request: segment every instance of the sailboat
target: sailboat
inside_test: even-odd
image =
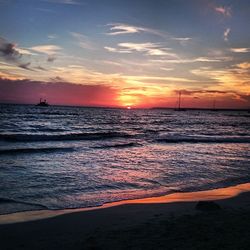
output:
[[[50,105],[48,103],[45,98],[43,101],[42,98],[40,98],[40,102],[35,106],[39,106],[46,107]]]
[[[186,111],[186,109],[185,108],[181,108],[181,91],[179,91],[178,105],[178,108],[173,109],[176,111]]]

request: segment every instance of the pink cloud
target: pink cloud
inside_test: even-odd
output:
[[[230,7],[220,6],[219,7],[215,7],[214,9],[217,13],[221,14],[226,17],[231,17],[232,12]]]

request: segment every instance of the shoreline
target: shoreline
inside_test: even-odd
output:
[[[69,214],[77,213],[81,213],[90,211],[94,211],[126,205],[151,204],[161,204],[186,203],[202,201],[216,201],[228,199],[235,197],[245,192],[250,192],[250,183],[245,183],[232,186],[202,191],[173,193],[161,196],[126,200],[117,201],[103,204],[103,205],[91,207],[81,208],[68,209],[54,210],[37,210],[18,212],[7,214],[0,215],[0,225],[12,224],[33,221],[51,218]]]
[[[194,193],[175,194],[152,198],[119,202],[103,206],[98,209],[92,208],[87,211],[82,209],[73,212],[63,213],[59,216],[52,215],[48,217],[48,211],[41,211],[40,216],[32,214],[34,220],[30,220],[31,214],[21,223],[13,223],[0,225],[1,245],[1,250],[42,250],[46,249],[61,250],[108,250],[114,249],[118,250],[137,249],[149,250],[162,249],[178,250],[209,249],[224,249],[228,250],[243,249],[249,249],[250,245],[249,229],[250,219],[250,182],[232,187],[198,192],[194,197]],[[216,200],[215,205],[220,209],[212,210],[197,210],[197,200]],[[11,218],[20,219],[20,214]]]

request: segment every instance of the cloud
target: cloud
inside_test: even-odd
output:
[[[36,66],[35,68],[39,70],[46,71],[47,71],[47,69],[41,66]]]
[[[58,46],[54,45],[41,45],[37,46],[34,46],[30,48],[28,49],[30,49],[37,52],[49,55],[53,55],[57,53],[61,50],[62,50],[62,48]]]
[[[230,48],[231,53],[232,52],[239,53],[246,53],[250,52],[250,48]]]
[[[75,40],[76,38],[78,42],[78,46],[84,49],[92,49],[90,50],[94,49],[93,43],[90,41],[88,37],[80,33],[74,32],[70,32],[71,36],[75,38]]]
[[[232,29],[228,28],[224,31],[223,35],[224,39],[224,41],[228,41],[228,37],[231,31],[231,30]]]
[[[215,7],[214,10],[218,13],[224,16],[225,17],[231,17],[232,13],[231,7],[221,6],[217,6],[219,7]]]
[[[132,34],[144,32],[150,33],[158,36],[165,37],[166,37],[166,34],[157,30],[152,29],[148,28],[131,25],[127,24],[119,23],[109,23],[111,24],[107,24],[107,26],[111,26],[110,29],[111,32],[105,34],[108,35],[115,36],[117,35]]]
[[[119,43],[118,46],[121,47],[125,48],[126,49],[134,51],[133,50],[140,52],[147,51],[153,48],[156,48],[156,45],[152,43]]]
[[[95,70],[89,69],[81,65],[68,64],[67,66],[54,66],[50,68],[50,77],[54,76],[58,76],[63,77],[66,81],[70,82],[79,83],[84,83],[86,82],[90,84],[98,84],[103,83],[110,84],[114,86],[117,82],[118,86],[120,84],[122,80],[120,76],[120,74],[116,73],[115,74],[109,73],[103,73]]]
[[[197,58],[191,59],[190,62],[219,62],[222,60],[215,58],[203,57],[199,57]]]
[[[51,81],[54,82],[66,82],[64,79],[64,78],[57,76],[55,77],[50,78]]]
[[[110,65],[117,66],[122,66],[122,64],[118,62],[106,60],[100,61],[98,59],[98,63],[99,62]]]
[[[172,40],[183,41],[188,41],[192,39],[193,38],[187,37],[172,37]]]
[[[21,48],[17,47],[17,45],[13,43],[7,41],[3,38],[0,37],[0,56],[2,56],[6,58],[6,59],[13,60],[19,60],[24,55],[28,55],[28,56],[32,55],[36,55],[36,54],[31,52],[29,49],[25,48]]]
[[[171,37],[171,39],[178,42],[183,46],[187,45],[192,39],[191,37]]]
[[[17,48],[16,44],[8,42],[3,38],[0,38],[0,56],[1,56],[6,60],[4,61],[8,61],[20,68],[28,70],[35,71],[29,67],[31,64],[31,62],[23,62],[23,55],[31,55],[33,54],[29,51],[25,49],[19,48]]]
[[[34,70],[29,67],[31,64],[31,62],[27,62],[25,63],[21,63],[17,66],[23,69],[34,71]]]
[[[201,94],[207,93],[214,94],[223,94],[228,93],[227,91],[215,90],[191,90],[181,89],[177,89],[179,90],[174,90],[175,93],[180,93],[181,91],[181,94],[186,95]]]
[[[162,76],[158,76],[140,75],[131,75],[133,76],[128,75],[124,75],[124,80],[125,78],[127,82],[144,82],[151,81],[155,83],[165,82],[182,82],[187,83],[187,82],[191,83],[198,82],[195,80],[182,77],[174,77]]]
[[[179,94],[181,92],[182,95],[188,95],[203,94],[221,94],[232,93],[231,91],[227,91],[215,90],[194,90],[180,89],[176,89],[178,90],[174,90],[175,95],[176,94]]]
[[[176,37],[166,32],[160,31],[160,30],[143,27],[132,25],[121,23],[109,23],[111,24],[107,24],[107,26],[110,26],[110,32],[104,34],[108,35],[113,36],[130,34],[143,33],[148,33],[154,35],[159,36],[165,39],[171,39],[180,42],[180,44],[184,45],[193,38],[189,37]]]
[[[218,83],[220,85],[220,89],[223,90],[238,91],[236,92],[248,93],[249,91],[250,75],[248,70],[247,70],[249,66],[248,63],[244,63],[236,65],[236,67],[223,69],[200,69],[202,68],[190,70],[190,72],[198,76],[203,77],[210,80],[210,81],[214,81]]]
[[[250,103],[250,95],[248,94],[243,94],[236,91],[227,90],[223,91],[224,90],[208,89],[201,89],[194,90],[180,89],[173,90],[173,92],[176,95],[180,93],[185,96],[193,96],[191,97],[201,99],[195,95],[206,96],[212,98],[216,97],[214,96],[219,96],[221,100],[222,99],[225,98],[235,100],[241,100],[241,101]]]
[[[35,55],[37,54],[33,53],[29,50],[25,48],[20,48],[16,47],[15,49],[22,55]]]
[[[47,59],[47,62],[54,62],[56,59],[57,58],[53,55],[49,55]]]
[[[104,48],[110,52],[121,53],[132,53],[132,51],[128,50],[119,49],[111,47],[105,46]]]
[[[16,44],[8,42],[3,38],[0,37],[0,56],[2,56],[6,58],[7,59],[15,60],[21,57],[21,55],[16,48]]]
[[[174,70],[174,68],[170,68],[162,67],[159,69],[166,71],[170,71]]]
[[[250,69],[250,63],[248,62],[244,62],[242,63],[236,65],[236,66],[241,69]]]
[[[53,34],[49,34],[48,37],[50,39],[56,39],[57,37],[57,35]]]
[[[170,48],[165,48],[158,44],[154,43],[146,42],[148,43],[120,43],[117,45],[121,48],[105,47],[104,48],[111,52],[124,53],[131,53],[135,51],[138,52],[142,52],[146,54],[146,55],[157,56],[168,56],[172,57],[177,58],[177,56],[175,53],[171,52],[168,52],[172,49]]]
[[[149,60],[156,63],[172,63],[176,64],[189,63],[203,62],[204,63],[209,62],[207,63],[216,62],[220,62],[231,61],[232,59],[232,57],[209,57],[203,56],[205,57],[201,57],[186,59],[187,58],[170,59],[157,59]]]
[[[125,24],[120,24],[116,23],[118,24],[108,24],[108,26],[113,26],[110,28],[111,32],[105,34],[110,35],[114,36],[113,35],[129,34],[138,33],[142,31],[146,31],[147,29],[140,27],[133,26]]]

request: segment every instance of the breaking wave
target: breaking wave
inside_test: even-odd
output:
[[[92,133],[78,133],[58,134],[1,134],[0,136],[0,140],[11,141],[25,142],[30,141],[50,141],[81,140],[100,140],[116,138],[128,138],[132,136],[126,133],[112,132],[94,132]]]
[[[226,137],[206,136],[186,136],[172,135],[168,135],[160,138],[156,139],[157,142],[170,143],[250,143],[250,138],[249,136],[243,137],[242,136]]]
[[[109,145],[104,145],[93,147],[94,148],[99,149],[114,148],[123,148],[132,147],[141,146],[141,144],[133,142],[129,142],[131,143],[121,143]]]
[[[68,147],[48,147],[46,148],[23,148],[5,149],[0,149],[0,155],[9,154],[15,154],[32,153],[53,153],[59,151],[65,152],[69,152],[74,151],[74,148]]]

